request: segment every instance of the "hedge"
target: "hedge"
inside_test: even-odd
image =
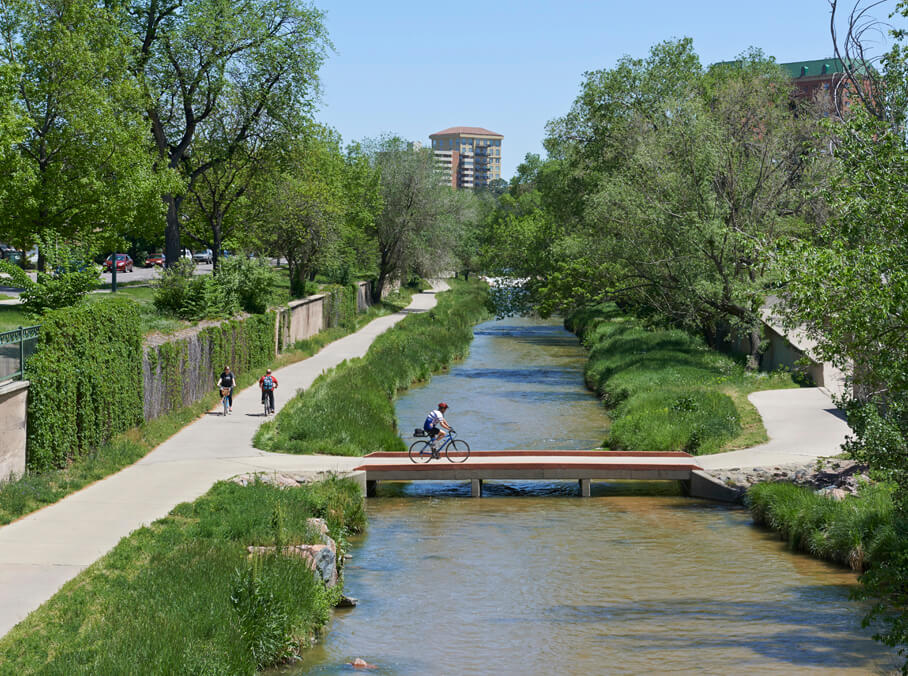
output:
[[[65,466],[68,462],[93,450],[116,434],[140,423],[143,419],[142,356],[141,322],[135,303],[127,299],[110,298],[88,304],[82,304],[49,312],[44,315],[35,354],[27,362],[26,376],[31,383],[28,407],[28,449],[27,464],[31,471]]]

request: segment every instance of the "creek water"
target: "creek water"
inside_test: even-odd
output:
[[[855,574],[787,551],[774,535],[753,527],[747,511],[680,497],[676,485],[594,481],[591,499],[576,498],[577,482],[486,482],[482,499],[470,498],[467,483],[419,483],[382,485],[378,498],[367,500],[368,533],[354,540],[345,573],[346,593],[360,600],[358,608],[335,612],[322,642],[308,652],[303,662],[281,670],[288,673],[342,674],[354,671],[346,663],[360,657],[377,666],[373,674],[715,673],[888,673],[898,662],[859,625],[865,607],[848,599]],[[401,430],[411,431],[440,400],[449,402],[448,419],[474,449],[580,449],[598,446],[608,423],[598,402],[583,386],[582,371],[586,355],[575,338],[554,321],[510,319],[479,324],[468,359],[400,398],[397,409]]]

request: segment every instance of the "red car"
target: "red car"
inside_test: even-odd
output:
[[[111,272],[112,268],[112,262],[115,256],[116,258],[116,271],[133,272],[134,262],[128,254],[112,254],[105,259],[104,268],[105,272]]]
[[[165,255],[162,253],[152,253],[146,258],[145,263],[145,267],[164,266],[165,262]]]

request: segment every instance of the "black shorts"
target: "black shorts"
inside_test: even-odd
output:
[[[437,427],[432,427],[426,430],[429,436],[437,436],[440,432],[439,428]]]

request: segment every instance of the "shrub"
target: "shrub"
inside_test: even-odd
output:
[[[75,457],[87,454],[120,432],[142,422],[142,338],[138,311],[134,302],[123,298],[106,298],[97,302],[48,312],[44,317],[35,353],[27,362],[26,375],[31,382],[28,410],[27,462],[30,469],[38,470],[62,466]]]
[[[55,275],[37,272],[37,283],[33,280],[17,266],[13,265],[7,261],[0,261],[0,272],[4,272],[10,276],[14,285],[23,289],[21,296],[23,310],[32,315],[41,315],[50,310],[59,309],[77,304],[85,295],[99,286],[99,276],[97,268],[93,266],[81,271],[65,271]]]
[[[264,313],[268,308],[268,299],[275,282],[275,276],[274,272],[264,259],[251,259],[241,256],[232,256],[219,260],[218,268],[214,275],[215,281],[224,291],[231,305],[251,314],[257,314]]]
[[[188,300],[189,289],[195,266],[191,259],[181,258],[175,263],[162,271],[160,278],[154,284],[154,292],[153,303],[160,312],[174,316],[180,316]]]

